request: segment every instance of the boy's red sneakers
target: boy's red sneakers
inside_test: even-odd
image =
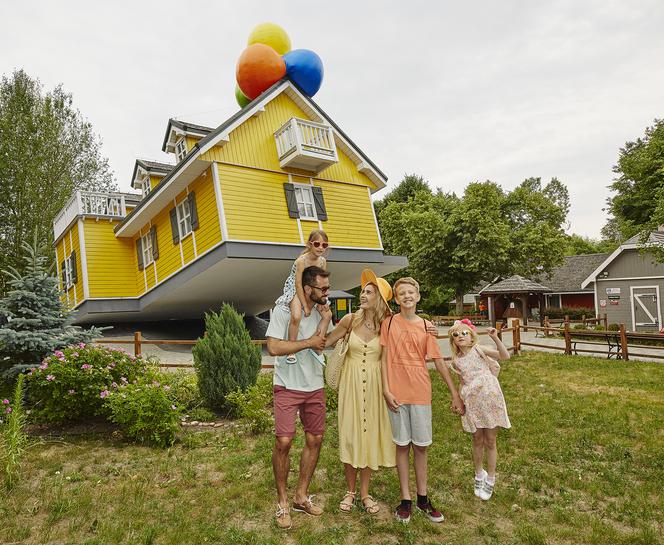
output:
[[[410,502],[406,504],[401,503],[396,507],[395,515],[397,520],[403,523],[409,523],[411,518],[412,510],[412,505]]]
[[[430,521],[438,523],[443,521],[444,517],[442,513],[438,510],[433,507],[430,501],[426,501],[428,502],[424,504],[417,504],[417,508],[427,515]]]

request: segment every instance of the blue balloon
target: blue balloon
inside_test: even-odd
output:
[[[315,52],[305,49],[295,49],[283,55],[286,66],[286,74],[307,96],[312,97],[319,89],[321,85],[323,77],[323,64],[320,58]]]

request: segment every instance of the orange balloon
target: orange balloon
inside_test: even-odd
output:
[[[256,43],[247,47],[242,53],[238,61],[236,69],[236,79],[239,86],[244,95],[252,100],[254,99],[273,84],[285,76],[286,72],[286,66],[284,60],[275,50],[268,46],[260,43]]]

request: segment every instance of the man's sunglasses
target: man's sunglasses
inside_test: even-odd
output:
[[[470,335],[470,331],[466,330],[465,330],[458,332],[454,332],[453,331],[452,336],[456,338],[460,336],[466,337],[466,336]]]
[[[329,292],[330,288],[329,286],[327,287],[323,287],[323,288],[308,284],[312,289],[317,289],[321,291],[324,294]]]
[[[328,242],[314,241],[313,240],[312,245],[316,248],[322,247],[324,249],[328,248],[329,244]]]

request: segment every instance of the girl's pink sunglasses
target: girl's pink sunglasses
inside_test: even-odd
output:
[[[322,247],[324,249],[328,248],[329,245],[328,242],[314,241],[313,240],[312,245],[316,248]]]

